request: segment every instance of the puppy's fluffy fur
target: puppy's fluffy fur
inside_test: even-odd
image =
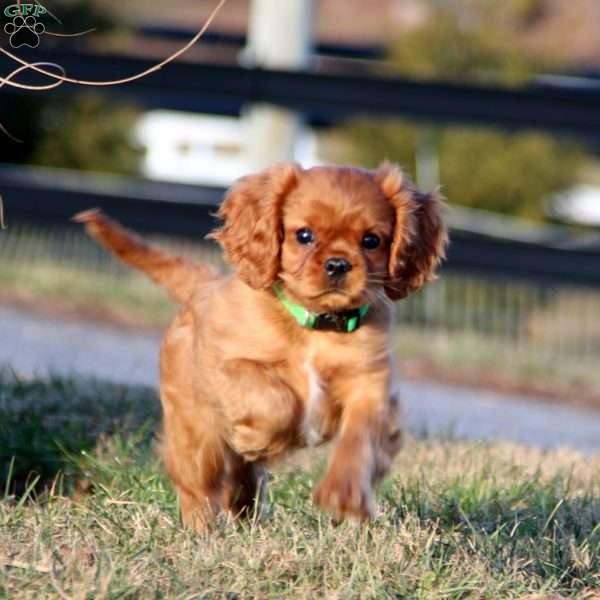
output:
[[[184,523],[202,530],[214,514],[224,510],[237,515],[251,509],[264,492],[265,464],[290,450],[336,438],[329,465],[314,494],[317,503],[338,517],[368,518],[373,512],[373,486],[387,471],[400,445],[399,399],[390,343],[393,301],[400,300],[432,279],[447,240],[437,197],[420,193],[395,165],[385,164],[374,172],[351,168],[323,167],[304,170],[293,164],[281,164],[261,173],[244,177],[229,191],[218,214],[225,224],[211,236],[220,243],[235,273],[221,277],[207,267],[167,255],[95,210],[76,215],[90,234],[129,265],[142,269],[183,306],[165,335],[161,350],[161,398],[164,413],[163,460],[179,494]],[[294,320],[272,289],[276,281],[290,300],[316,313],[343,311],[372,303],[361,327],[352,333],[304,329]],[[331,258],[344,259],[351,270],[332,278],[324,265]],[[377,248],[364,248],[364,235],[374,234],[382,241]],[[314,241],[300,244],[297,231],[310,228]]]

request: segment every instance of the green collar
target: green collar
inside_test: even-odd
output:
[[[362,321],[369,311],[371,304],[365,304],[356,309],[330,313],[314,313],[287,298],[280,286],[275,283],[272,287],[279,300],[287,310],[301,326],[309,329],[320,330],[325,330],[349,333],[353,332],[360,327]]]

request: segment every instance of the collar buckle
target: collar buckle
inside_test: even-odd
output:
[[[344,332],[350,333],[357,329],[360,325],[361,317],[360,313],[358,309],[354,309],[335,313],[327,313],[317,314],[314,327],[315,330]]]
[[[304,307],[294,303],[287,298],[279,284],[273,284],[273,290],[280,301],[287,310],[301,326],[310,329],[325,331],[332,331],[344,333],[351,333],[360,327],[364,318],[369,311],[371,304],[365,304],[358,308],[338,312],[324,313],[317,314],[310,311]]]

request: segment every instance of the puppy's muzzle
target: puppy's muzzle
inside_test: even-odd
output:
[[[325,271],[328,277],[333,280],[339,280],[343,278],[348,272],[352,270],[352,264],[344,258],[337,257],[333,257],[324,262],[324,267]]]

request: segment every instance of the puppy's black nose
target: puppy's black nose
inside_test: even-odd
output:
[[[339,278],[343,276],[353,268],[350,262],[343,258],[336,257],[332,257],[325,262],[324,265],[325,270],[328,276],[332,278]]]

